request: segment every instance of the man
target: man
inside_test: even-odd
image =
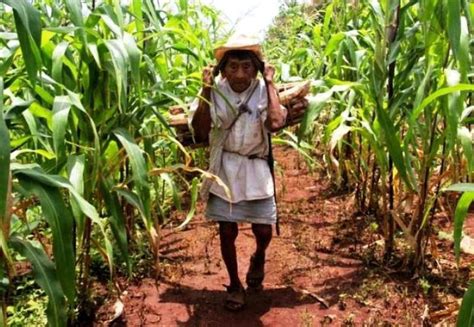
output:
[[[256,240],[256,249],[250,260],[250,265],[246,278],[247,286],[252,289],[261,289],[264,276],[265,253],[272,237],[272,225],[276,223],[276,206],[274,192],[274,184],[268,161],[270,148],[269,133],[277,131],[285,126],[287,111],[281,106],[273,79],[275,71],[274,67],[264,62],[260,44],[256,38],[243,35],[235,35],[223,46],[216,48],[214,53],[218,63],[216,67],[206,67],[203,71],[203,86],[199,99],[194,102],[190,112],[191,125],[196,142],[209,140],[210,148],[210,172],[218,176],[226,187],[211,179],[205,179],[201,194],[207,201],[206,218],[219,222],[219,228],[221,252],[230,278],[230,284],[227,288],[228,294],[225,304],[226,309],[237,311],[245,305],[245,292],[239,277],[235,243],[238,232],[238,223],[249,222]],[[214,84],[214,78],[220,71],[220,79]],[[263,80],[256,78],[260,70]]]

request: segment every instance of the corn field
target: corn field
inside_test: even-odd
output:
[[[451,191],[465,192],[459,201],[456,212],[456,222],[461,224],[470,203],[474,162],[471,131],[473,103],[472,90],[472,16],[474,5],[467,2],[459,2],[456,6],[444,1],[412,1],[404,3],[397,1],[369,1],[365,3],[357,1],[337,1],[327,5],[324,10],[307,11],[308,19],[300,19],[292,28],[307,31],[295,39],[271,30],[269,35],[286,39],[292,52],[288,54],[277,46],[269,45],[269,51],[284,63],[293,63],[287,70],[293,76],[312,76],[315,89],[312,105],[297,135],[315,147],[322,144],[326,150],[323,154],[329,177],[336,187],[354,189],[359,211],[378,213],[381,229],[386,238],[386,253],[389,258],[393,250],[395,228],[400,230],[413,251],[406,259],[408,264],[416,268],[422,266],[424,250],[429,239],[430,221],[444,192]]]
[[[157,276],[160,271],[160,227],[171,222],[177,229],[185,227],[194,215],[200,181],[205,172],[206,149],[192,151],[180,144],[167,122],[168,106],[188,104],[199,91],[202,67],[213,61],[212,47],[227,35],[217,12],[211,7],[182,0],[163,5],[154,0],[131,0],[126,4],[118,0],[50,0],[44,1],[0,0],[0,173],[1,325],[8,324],[16,262],[28,260],[35,279],[48,298],[46,313],[49,326],[63,326],[76,322],[91,296],[91,265],[97,256],[108,268],[108,278],[115,292],[120,292],[117,275],[133,276],[134,259],[144,242],[151,252]],[[402,251],[402,266],[420,274],[434,234],[432,220],[438,211],[448,209],[454,221],[455,254],[459,260],[463,223],[474,197],[474,158],[473,154],[474,68],[474,3],[468,0],[335,0],[303,6],[288,1],[268,31],[264,46],[267,59],[278,66],[280,81],[312,80],[310,105],[299,127],[292,127],[277,135],[273,143],[293,146],[313,169],[323,170],[335,189],[354,193],[359,213],[375,216],[384,239],[384,264],[391,266]],[[473,287],[467,293],[460,320],[472,321]],[[172,212],[187,210],[185,221],[170,221]],[[406,253],[399,249],[401,243],[408,246]]]

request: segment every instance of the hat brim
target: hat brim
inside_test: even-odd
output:
[[[254,44],[256,45],[236,46],[223,46],[219,47],[214,50],[214,55],[218,62],[220,62],[224,56],[226,52],[233,50],[245,50],[253,52],[257,57],[259,60],[263,61],[263,55],[260,44]]]

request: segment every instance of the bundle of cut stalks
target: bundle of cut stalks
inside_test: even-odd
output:
[[[301,103],[309,92],[310,86],[310,81],[300,81],[302,82],[297,82],[281,84],[278,87],[280,103],[287,108],[288,112],[286,126],[296,125],[300,122],[306,109],[303,110],[299,109],[294,111],[293,106],[297,103]],[[189,107],[188,103],[186,110],[183,106],[173,106],[169,108],[169,125],[174,128],[175,128],[178,140],[185,146],[198,147],[208,146],[204,143],[195,143],[188,125],[188,118],[186,112]]]

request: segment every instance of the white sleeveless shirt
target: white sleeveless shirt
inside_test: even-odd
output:
[[[218,82],[215,89],[211,90],[211,103],[210,110],[212,122],[210,137],[211,162],[209,167],[218,167],[214,173],[226,184],[230,191],[230,199],[223,188],[214,181],[210,186],[210,192],[232,203],[244,201],[263,199],[273,196],[274,192],[272,176],[266,158],[269,152],[268,131],[264,125],[267,115],[267,92],[265,84],[262,80],[254,80],[247,90],[241,93],[237,93],[232,90],[227,80],[223,79]],[[230,130],[226,131],[232,123],[237,115],[239,105],[252,93],[247,103],[249,111],[242,113]],[[189,118],[191,122],[200,100],[196,99],[191,106],[189,113]],[[221,146],[223,151],[217,151],[219,155],[211,156],[215,146]],[[221,138],[227,134],[227,139],[223,143]],[[216,164],[213,160],[220,160],[220,164]]]

